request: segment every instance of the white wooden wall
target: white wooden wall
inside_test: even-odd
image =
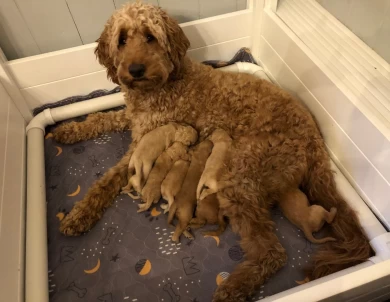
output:
[[[106,21],[114,10],[129,0],[12,0],[0,0],[0,46],[9,60],[40,54],[90,43],[95,41],[101,32]],[[143,0],[159,6],[165,9],[180,22],[186,22],[217,15],[241,10],[246,8],[246,0]]]
[[[24,191],[25,173],[25,122],[22,116],[13,103],[0,82],[0,285],[1,301],[11,301],[20,302],[24,301],[24,234],[25,216],[24,209],[25,195]]]
[[[390,0],[317,0],[320,4],[354,33],[388,62],[390,64]]]

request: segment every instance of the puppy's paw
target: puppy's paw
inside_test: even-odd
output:
[[[179,243],[179,236],[178,236],[174,234],[173,236],[172,234],[172,242],[177,243]]]
[[[84,138],[84,133],[81,132],[78,123],[74,122],[70,122],[68,123],[64,123],[56,127],[53,132],[53,136],[56,141],[65,144],[73,144],[82,140],[88,139],[89,138]]]
[[[143,203],[145,204],[140,204],[138,205],[139,209],[138,209],[137,213],[140,213],[148,210],[150,206],[149,204]]]
[[[190,228],[188,226],[187,228],[184,232],[183,230],[183,234],[187,239],[191,240],[194,240],[195,239],[194,237],[189,231]]]

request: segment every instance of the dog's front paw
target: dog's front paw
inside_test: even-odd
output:
[[[60,225],[60,232],[67,236],[78,236],[90,230],[91,228],[99,218],[98,216],[84,210],[79,207],[75,206],[67,216],[65,216]]]
[[[238,289],[240,288],[233,288],[229,286],[224,285],[224,283],[223,283],[218,286],[213,296],[213,302],[223,302],[221,301],[228,302],[245,302],[246,300],[246,296]]]
[[[53,132],[53,136],[56,141],[65,144],[73,144],[82,140],[83,140],[83,133],[81,133],[77,122],[70,122],[68,123],[64,123],[56,127]]]

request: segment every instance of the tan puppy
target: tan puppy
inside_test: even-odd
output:
[[[205,140],[194,147],[191,151],[191,162],[183,184],[173,203],[168,216],[168,223],[171,224],[175,214],[178,219],[176,229],[172,237],[172,242],[179,242],[180,235],[183,233],[188,239],[193,239],[193,237],[186,229],[193,216],[194,210],[197,202],[196,195],[196,188],[205,166],[205,164],[211,152],[213,145],[211,141]]]
[[[282,211],[289,221],[301,229],[304,233],[306,237],[310,242],[318,244],[336,240],[335,238],[329,237],[318,239],[315,238],[312,233],[317,232],[323,227],[325,221],[330,224],[333,220],[337,212],[337,208],[332,207],[329,212],[321,206],[315,205],[310,205],[306,195],[298,189],[292,189],[283,195],[278,204]]]
[[[140,194],[147,179],[155,161],[161,153],[176,141],[188,146],[196,142],[198,136],[196,130],[189,126],[183,126],[176,123],[169,123],[169,124],[156,128],[143,136],[139,143],[130,160],[128,168],[128,185],[122,188],[122,193],[130,193],[133,189]]]
[[[142,198],[145,203],[143,204],[138,204],[139,208],[138,212],[143,212],[150,208],[152,203],[156,203],[160,200],[161,196],[161,188],[163,180],[171,169],[174,163],[181,159],[185,160],[189,160],[189,156],[187,153],[188,147],[179,142],[174,142],[171,147],[164,151],[157,159],[150,173],[146,183],[142,190]]]
[[[225,182],[223,183],[219,182],[225,159],[229,151],[232,141],[231,137],[229,136],[227,132],[221,129],[217,129],[210,135],[209,140],[213,142],[213,147],[212,152],[206,163],[205,168],[203,172],[197,187],[197,199],[200,200],[211,194],[216,193],[223,188],[227,186],[230,182]]]
[[[216,194],[211,194],[206,197],[202,200],[198,202],[196,210],[195,218],[190,221],[190,228],[200,228],[207,224],[218,224],[218,229],[214,231],[207,231],[203,232],[203,235],[213,236],[217,236],[224,232],[227,225],[223,215],[219,207],[219,202]]]
[[[190,163],[190,161],[180,159],[174,163],[171,169],[168,173],[161,186],[161,192],[162,196],[169,204],[162,204],[160,208],[164,209],[164,214],[168,212],[173,203],[176,196],[179,192],[186,176]]]

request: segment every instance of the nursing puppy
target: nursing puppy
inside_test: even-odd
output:
[[[190,151],[191,155],[191,162],[182,186],[173,203],[168,216],[168,223],[171,224],[175,215],[177,217],[178,221],[175,232],[172,237],[172,242],[179,242],[180,235],[183,233],[188,239],[193,239],[193,237],[186,229],[193,216],[194,210],[197,202],[196,195],[196,188],[208,158],[211,152],[213,145],[211,141],[205,140],[194,147],[194,149]]]
[[[284,214],[288,219],[292,223],[302,230],[309,241],[313,243],[319,244],[331,241],[336,241],[336,238],[329,237],[318,239],[315,238],[312,233],[317,232],[323,227],[325,221],[330,224],[333,220],[337,212],[337,208],[332,207],[329,212],[319,205],[310,205],[306,195],[298,189],[292,189],[283,195],[278,204]]]
[[[156,128],[143,136],[133,154],[131,157],[128,168],[128,185],[122,188],[122,193],[130,193],[133,189],[140,194],[147,179],[155,161],[162,152],[175,142],[179,142],[187,146],[195,143],[198,137],[197,132],[192,127],[180,125],[176,123],[169,123],[169,124]]]
[[[142,190],[142,198],[145,203],[143,204],[138,204],[139,208],[138,212],[143,212],[150,208],[152,203],[156,203],[160,200],[161,196],[161,186],[164,179],[168,173],[171,169],[174,163],[181,159],[186,160],[190,159],[187,153],[188,147],[183,144],[179,142],[175,142],[175,143],[161,154],[157,159],[150,173],[146,183]]]
[[[176,196],[179,192],[181,188],[189,168],[190,161],[180,159],[174,163],[171,169],[168,173],[161,186],[161,194],[163,198],[169,203],[165,204],[161,204],[161,208],[164,209],[164,214],[169,211],[173,203]]]
[[[206,163],[205,168],[201,176],[199,183],[197,187],[197,199],[202,200],[209,195],[217,192],[230,184],[230,182],[220,182],[220,177],[222,173],[224,162],[232,143],[232,139],[227,132],[221,129],[217,129],[210,135],[209,140],[214,144],[211,154]]]
[[[208,236],[218,236],[225,231],[227,225],[221,210],[220,212],[219,202],[217,198],[217,194],[211,194],[206,197],[202,200],[198,201],[195,217],[191,219],[189,227],[193,229],[200,228],[207,224],[218,224],[218,229],[214,231],[207,231],[203,232],[203,235]]]

